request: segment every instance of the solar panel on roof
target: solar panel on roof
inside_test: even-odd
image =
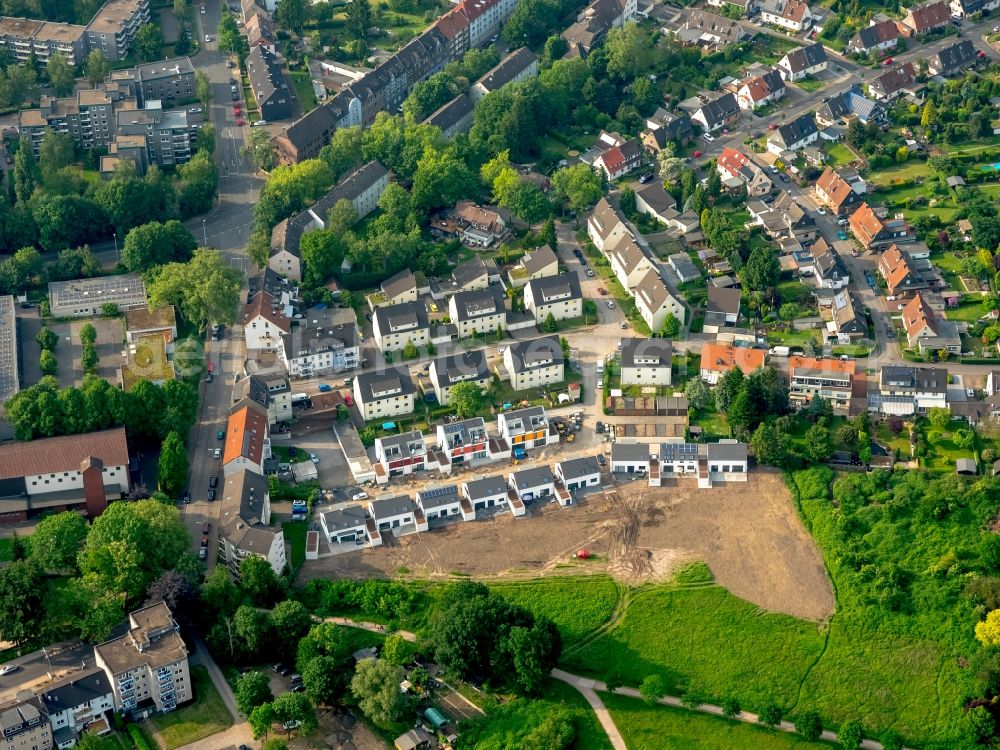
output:
[[[421,490],[419,494],[421,498],[426,500],[453,494],[457,494],[457,487],[453,485],[440,487],[425,490]]]

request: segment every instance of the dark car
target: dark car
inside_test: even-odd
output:
[[[295,693],[303,692],[305,689],[303,683],[297,683],[290,688],[290,692]]]
[[[202,529],[202,533],[207,535],[210,531],[210,522],[206,522],[203,524]]]
[[[606,460],[603,454],[598,454],[597,457],[597,461],[600,466],[604,467],[606,464]]]
[[[184,504],[190,504],[191,500],[191,492],[187,492],[183,495],[182,500]]]
[[[784,173],[782,172],[777,175],[782,182],[787,183],[789,182],[789,177]]]
[[[604,423],[600,421],[598,421],[595,425],[595,431],[597,434],[601,434],[605,431]]]
[[[207,495],[207,499],[210,501],[214,501],[216,497],[216,490],[214,489],[209,489]]]
[[[217,487],[218,482],[218,478],[217,475],[213,475],[210,477],[209,484],[209,488],[213,488]]]

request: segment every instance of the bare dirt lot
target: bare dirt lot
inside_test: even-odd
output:
[[[577,550],[585,547],[601,561],[584,563],[588,572],[603,569],[631,584],[665,578],[677,563],[693,559],[705,560],[719,583],[731,592],[766,609],[818,621],[834,613],[834,598],[820,554],[799,520],[779,474],[757,470],[746,484],[732,484],[707,490],[697,488],[690,480],[662,488],[650,488],[642,481],[620,483],[601,494],[587,495],[577,507],[561,508],[555,504],[532,508],[530,517],[516,519],[505,513],[490,521],[452,524],[445,529],[393,539],[386,534],[386,545],[305,563],[301,578],[397,576],[402,572],[420,578],[442,578],[457,574],[485,578],[528,578],[542,574],[581,573],[573,558]]]

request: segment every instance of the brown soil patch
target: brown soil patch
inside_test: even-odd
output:
[[[699,491],[691,480],[656,489],[640,481],[619,483],[603,494],[587,495],[578,506],[563,509],[554,504],[533,508],[531,516],[516,520],[507,513],[485,522],[451,524],[442,530],[387,540],[385,546],[306,562],[301,572],[302,578],[396,576],[403,572],[422,578],[447,578],[456,574],[488,578],[607,572],[630,584],[667,578],[677,563],[699,558],[707,563],[720,584],[738,596],[767,609],[818,621],[834,613],[834,598],[820,554],[799,520],[779,474],[755,470],[748,482]],[[583,547],[600,558],[596,561],[579,562],[573,556]]]

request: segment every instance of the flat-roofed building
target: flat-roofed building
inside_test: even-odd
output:
[[[0,407],[20,390],[20,379],[18,362],[19,352],[19,344],[14,297],[10,295],[0,295]]]
[[[139,274],[120,275],[55,282],[49,282],[49,302],[51,315],[57,318],[64,317],[75,318],[101,315],[103,305],[114,305],[121,310],[147,306],[148,300],[144,284]]]
[[[150,22],[150,10],[148,0],[108,0],[101,8],[86,28],[87,48],[100,50],[109,61],[123,60],[129,53],[137,32],[142,25]]]
[[[188,650],[180,634],[180,629],[167,605],[161,601],[130,613],[128,632],[94,647],[97,666],[104,670],[114,692],[116,709],[136,721],[156,713],[173,711],[178,705],[194,698],[188,663]]]

